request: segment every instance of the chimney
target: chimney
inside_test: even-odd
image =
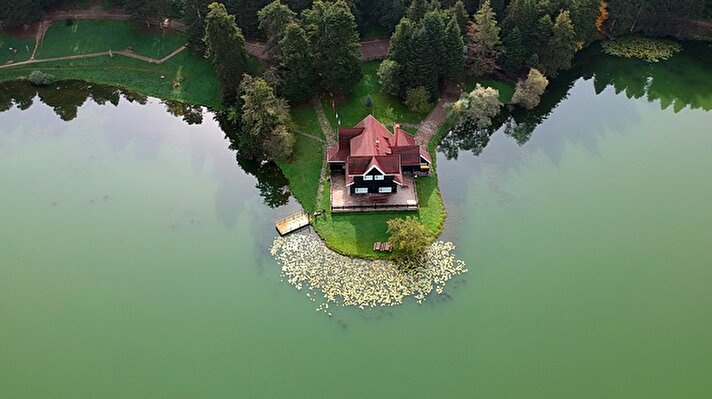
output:
[[[400,124],[396,123],[394,126],[395,144],[394,146],[397,147],[399,146],[399,138],[400,128],[401,128]]]

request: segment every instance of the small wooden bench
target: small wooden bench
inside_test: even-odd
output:
[[[375,242],[373,248],[374,251],[379,252],[391,252],[392,250],[391,244],[387,242],[383,243],[379,242]]]

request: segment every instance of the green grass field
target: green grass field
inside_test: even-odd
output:
[[[497,89],[499,92],[499,97],[501,102],[506,104],[510,102],[515,90],[515,85],[509,82],[503,81],[471,77],[466,80],[465,90],[468,92],[472,91],[478,82],[485,87],[489,87]]]
[[[313,213],[316,209],[316,200],[318,188],[320,182],[321,170],[324,155],[322,143],[304,135],[297,133],[293,157],[291,162],[281,162],[279,166],[289,182],[290,191],[300,203],[306,212]],[[292,107],[291,113],[295,124],[296,130],[319,137],[324,137],[314,110],[309,104]]]
[[[169,100],[174,100],[196,105],[202,105],[214,108],[222,107],[218,86],[218,82],[213,68],[207,60],[185,51],[162,64],[152,64],[137,60],[119,56],[72,60],[36,64],[0,70],[0,82],[25,78],[34,70],[40,70],[51,74],[60,80],[81,80],[96,83],[110,85],[139,92],[146,95]],[[180,84],[176,87],[172,86],[174,81]]]
[[[339,115],[342,127],[351,127],[355,125],[370,113],[386,126],[390,126],[397,122],[402,122],[418,124],[426,117],[428,113],[416,113],[411,111],[396,97],[382,93],[377,73],[380,61],[362,63],[364,76],[354,89],[345,99],[335,100],[336,106],[336,111]],[[339,126],[332,104],[332,100],[326,96],[322,96],[324,109],[333,127]],[[374,103],[370,109],[365,106],[365,101],[370,94]]]
[[[0,65],[4,64],[10,61],[14,62],[23,61],[29,59],[33,50],[35,41],[33,37],[25,37],[21,38],[1,32],[0,30]],[[17,50],[17,52],[10,50],[12,48]]]
[[[109,50],[117,51],[132,48],[136,54],[159,59],[185,44],[185,38],[181,33],[170,30],[161,30],[157,28],[148,28],[126,21],[100,20],[78,20],[69,25],[62,21],[54,22],[49,28],[38,50],[36,58],[48,58],[108,51]]]

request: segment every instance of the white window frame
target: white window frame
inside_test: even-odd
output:
[[[379,193],[391,193],[393,192],[392,187],[388,186],[386,187],[379,187]]]
[[[356,187],[354,193],[357,194],[367,194],[368,192],[368,188],[366,187]]]
[[[385,176],[381,175],[375,175],[374,178],[375,180],[380,181],[384,180]]]
[[[370,181],[374,180],[374,176],[370,175],[364,175],[363,178],[364,181]]]

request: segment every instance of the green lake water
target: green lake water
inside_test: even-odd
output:
[[[129,102],[114,93],[94,94],[104,106],[88,100],[77,111],[61,107],[51,91],[0,114],[0,398],[413,398],[708,398],[712,389],[712,174],[712,59],[706,46],[694,46],[667,63],[653,66],[633,61],[580,57],[580,67],[556,81],[538,111],[520,116],[517,134],[502,126],[474,155],[467,140],[450,140],[448,155],[439,154],[438,169],[449,216],[444,237],[458,244],[457,255],[467,262],[470,272],[450,283],[446,296],[381,310],[336,309],[334,319],[313,311],[317,305],[280,279],[278,267],[267,251],[275,234],[272,221],[296,208],[293,201],[277,209],[265,206],[265,192],[279,193],[279,181],[238,162],[219,126],[207,112],[202,124],[188,125],[157,100]]]

